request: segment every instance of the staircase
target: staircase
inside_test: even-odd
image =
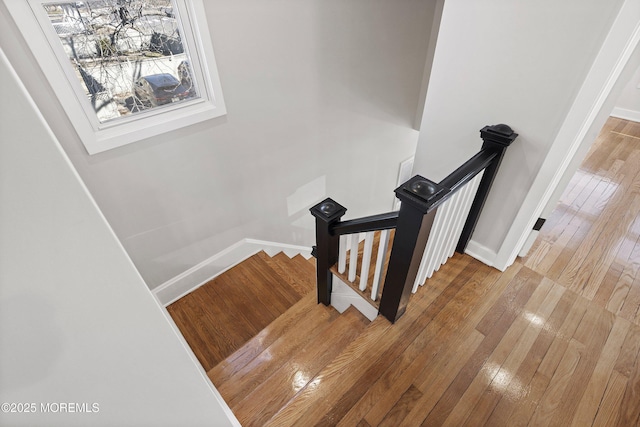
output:
[[[437,354],[437,349],[425,347],[433,337],[445,337],[456,330],[455,325],[471,313],[465,293],[473,300],[479,290],[470,279],[474,271],[463,271],[470,258],[453,253],[464,253],[506,149],[518,136],[509,126],[497,125],[484,127],[480,132],[484,142],[479,152],[437,184],[417,174],[394,191],[401,202],[400,211],[342,221],[347,209],[329,197],[309,210],[316,219],[316,244],[312,252],[316,260],[309,261],[300,256],[291,258],[281,253],[271,257],[261,251],[171,305],[167,309],[213,383],[243,426],[332,425],[393,426],[421,409],[415,402],[428,398],[424,384],[415,384],[414,379],[424,366],[422,358]],[[342,280],[348,297],[336,291],[342,316],[331,305],[334,276]],[[430,284],[421,292],[415,293],[427,278]],[[459,295],[460,287],[471,284],[467,291]],[[345,300],[357,306],[362,312],[347,306]],[[447,262],[446,274],[439,268]]]
[[[471,268],[469,256],[457,255],[423,288],[416,293],[404,316],[393,324],[380,315],[372,323],[352,307],[340,314],[332,307],[317,303],[313,283],[315,274],[314,261],[279,254],[272,257],[260,252],[169,306],[169,311],[214,384],[243,426],[298,426],[302,425],[345,426],[368,425],[395,426],[412,412],[422,413],[415,403],[429,396],[417,390],[413,385],[426,364],[459,329],[459,323],[475,308],[469,297],[481,290],[475,285],[477,269],[487,274],[491,269],[478,263]],[[468,304],[452,303],[454,295],[461,297]]]
[[[210,378],[243,426],[263,426],[283,410],[298,393],[313,386],[313,382],[367,327],[370,322],[352,307],[340,315],[334,308],[316,302],[314,259],[307,260],[299,255],[291,258],[282,253],[270,257],[264,252],[260,252],[169,306],[168,310]]]

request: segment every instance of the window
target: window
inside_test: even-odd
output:
[[[8,2],[7,6],[79,135],[90,155],[201,121],[216,117],[226,113],[206,21],[202,0],[88,0],[83,2],[29,0],[25,2]]]

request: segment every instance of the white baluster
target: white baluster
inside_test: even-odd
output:
[[[421,262],[417,276],[413,286],[412,292],[416,293],[418,286],[422,286],[425,282],[428,274],[430,274],[429,267],[429,263],[432,258],[438,243],[437,239],[442,228],[442,224],[444,220],[444,209],[438,208],[434,220]]]
[[[357,260],[359,240],[359,234],[351,234],[350,250],[349,265],[348,280],[353,283],[355,281],[357,270]]]
[[[463,228],[469,213],[479,185],[483,173],[480,173],[472,180],[467,184],[463,190],[466,190],[462,196],[462,200],[459,214],[456,219],[456,223],[453,230],[451,240],[450,240],[447,252],[448,258],[452,257],[454,253]]]
[[[370,267],[373,244],[374,236],[374,231],[365,233],[365,240],[360,277],[360,281],[359,288],[362,292],[366,290],[369,272]]]
[[[451,202],[453,206],[451,214],[450,221],[447,227],[441,254],[438,263],[438,268],[446,262],[448,258],[448,249],[452,239],[453,239],[453,231],[457,220],[460,214],[461,208],[461,201],[463,193],[464,195],[466,184],[462,189],[458,190],[451,199]]]
[[[435,241],[434,246],[434,250],[432,254],[429,258],[429,263],[427,267],[427,278],[431,278],[433,274],[439,267],[438,261],[443,248],[446,233],[446,229],[450,223],[451,217],[451,200],[448,200],[439,207],[437,211],[441,211],[442,216],[442,220],[439,225],[434,238]]]
[[[340,238],[339,247],[338,270],[339,273],[344,274],[346,270],[346,254],[350,235],[341,235]]]
[[[371,294],[371,298],[373,301],[377,300],[379,290],[382,279],[382,273],[384,266],[384,262],[388,247],[389,242],[390,230],[382,230],[380,235],[380,239],[376,262]]]

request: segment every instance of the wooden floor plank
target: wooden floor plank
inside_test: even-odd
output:
[[[540,382],[535,382],[534,377],[543,358],[549,349],[558,331],[566,319],[577,298],[577,294],[570,292],[564,292],[547,321],[542,325],[536,324],[541,330],[531,348],[520,365],[501,395],[498,403],[487,421],[486,425],[509,425],[509,419],[516,411],[521,410],[520,415],[525,416],[528,422],[525,409],[528,405],[532,410],[541,394],[539,388]]]
[[[480,285],[489,273],[487,269],[482,268],[475,272],[468,269],[463,270],[454,280],[463,284],[456,296],[441,310],[406,350],[398,360],[383,373],[358,403],[363,406],[363,401],[370,400],[369,410],[365,417],[371,425],[378,425],[393,408],[397,403],[393,401],[393,396],[401,396],[415,381],[417,376],[439,351],[448,343],[448,339],[454,331],[459,330],[466,323],[470,314],[480,308],[475,303],[479,301],[478,294],[484,290]],[[426,347],[430,351],[423,351]],[[377,404],[370,404],[377,400]]]
[[[528,424],[531,426],[547,426],[552,423],[563,395],[569,394],[565,392],[582,355],[584,351],[584,345],[573,338],[567,346],[557,369],[549,383]]]
[[[423,383],[421,388],[423,394],[419,401],[400,423],[399,426],[404,427],[409,427],[420,425],[455,379],[460,369],[468,363],[470,359],[484,339],[486,337],[474,328],[470,328],[473,329],[454,347],[449,351],[444,352],[442,356],[434,360],[429,368],[425,367],[425,371],[428,375]]]
[[[338,425],[352,425],[365,416],[370,409],[378,402],[386,400],[381,395],[400,390],[398,396],[404,392],[409,385],[406,381],[406,377],[414,366],[415,361],[419,363],[422,357],[428,357],[428,353],[423,352],[424,348],[419,342],[431,341],[431,333],[437,320],[433,320],[420,334],[398,360],[389,366],[387,370],[378,372],[378,378],[373,377],[370,383],[357,383],[344,394],[337,405],[332,408],[331,412],[324,417],[319,424],[330,423],[334,420],[339,420]],[[428,304],[443,293],[447,287],[451,290],[459,289],[465,285],[473,285],[473,277],[481,277],[487,274],[487,269],[479,268],[480,272],[474,272],[473,268],[468,268],[470,259],[456,258],[445,274],[440,274],[428,283],[428,287],[422,290],[426,298],[421,300]],[[375,422],[379,422],[396,400],[392,400],[391,405],[387,401],[382,404],[386,409]],[[464,312],[458,312],[457,316],[464,316]],[[442,310],[436,317],[437,318],[446,310]],[[472,303],[466,310],[472,309]],[[450,284],[454,286],[442,286]],[[455,316],[449,320],[454,320]],[[421,352],[425,354],[417,354]]]
[[[537,287],[522,309],[525,315],[516,317],[493,351],[456,404],[444,423],[445,426],[482,425],[490,415],[499,400],[500,390],[510,382],[511,371],[516,370],[528,350],[533,343],[539,332],[539,328],[529,328],[531,323],[528,316],[538,316],[546,321],[562,294],[562,289],[558,289],[550,295],[554,283],[542,281]],[[542,304],[547,304],[543,309]],[[470,416],[473,411],[473,417]]]
[[[495,351],[490,359],[486,370],[489,374],[487,379],[489,379],[488,384],[481,393],[474,407],[467,413],[464,425],[473,426],[483,426],[493,414],[496,407],[505,394],[505,399],[516,399],[520,390],[520,378],[515,376],[540,335],[543,326],[551,316],[565,291],[561,286],[543,280],[538,289],[543,289],[545,284],[550,288],[540,305],[536,304],[533,296],[525,308],[525,314],[521,317],[523,325],[520,332],[516,321],[510,329],[516,336],[510,337],[506,335],[501,344],[505,347],[506,359],[503,354],[499,356]],[[504,361],[500,365],[498,361],[504,357]],[[507,394],[511,388],[515,393]]]
[[[627,383],[627,377],[615,371],[613,371],[604,394],[602,401],[597,410],[597,414],[592,425],[595,427],[608,427],[617,425],[621,403]]]
[[[472,382],[504,336],[513,322],[518,316],[543,278],[528,271],[525,280],[517,281],[518,291],[510,305],[504,311],[499,305],[498,309],[502,311],[501,315],[493,324],[486,336],[469,361],[460,371],[423,423],[423,425],[442,425]],[[523,268],[521,272],[529,269]],[[479,332],[484,332],[478,328]]]
[[[498,276],[493,285],[494,292],[489,292],[488,297],[483,299],[467,320],[465,325],[458,329],[456,335],[448,339],[448,344],[439,351],[428,364],[422,367],[422,371],[416,376],[414,382],[423,393],[421,400],[405,418],[400,425],[407,426],[419,425],[425,418],[451,384],[459,371],[469,360],[486,336],[477,331],[476,327],[479,321],[489,309],[495,305],[498,297],[511,282],[521,266],[517,266],[506,274]],[[482,284],[494,283],[491,280]]]
[[[604,227],[602,235],[605,237],[599,239],[597,247],[594,247],[587,256],[583,264],[581,277],[585,278],[581,294],[592,301],[609,267],[614,260],[624,241],[618,237],[626,234],[635,218],[635,212],[640,211],[640,197],[635,196],[626,207],[610,215],[618,219],[609,223],[613,226]]]
[[[396,427],[405,417],[417,403],[422,395],[422,392],[413,386],[410,386],[408,390],[402,395],[394,407],[387,413],[385,417],[378,425],[380,427]]]
[[[623,344],[614,368],[618,372],[627,377],[631,376],[633,370],[640,351],[640,327],[632,325],[627,333],[627,335]]]
[[[620,402],[617,426],[634,426],[638,425],[640,414],[640,354],[636,358],[633,368],[628,378],[625,390],[621,401]]]
[[[597,360],[593,373],[590,378],[588,384],[572,419],[572,426],[578,427],[593,424],[596,414],[610,377],[626,336],[631,324],[623,318],[615,318],[614,324],[601,353],[602,354]]]
[[[622,274],[624,267],[618,262],[613,262],[609,267],[607,272],[596,292],[592,301],[597,304],[603,307],[606,307]]]

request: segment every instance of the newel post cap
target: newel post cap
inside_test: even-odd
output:
[[[318,219],[322,220],[326,222],[332,222],[337,220],[343,216],[346,213],[347,209],[343,206],[336,202],[330,198],[328,198],[310,208],[311,214]]]
[[[417,175],[404,183],[395,190],[396,196],[404,203],[408,202],[412,205],[420,210],[424,213],[426,213],[433,209],[444,196],[450,192],[450,189],[421,176]]]
[[[485,143],[490,143],[498,145],[504,148],[508,147],[519,135],[513,131],[511,127],[505,124],[496,124],[498,125],[486,126],[480,130],[481,137]]]

